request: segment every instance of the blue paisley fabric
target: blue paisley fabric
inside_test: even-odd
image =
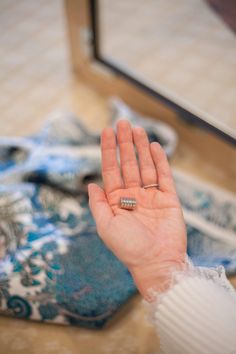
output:
[[[90,328],[101,328],[122,305],[136,292],[136,288],[128,271],[105,246],[96,233],[96,228],[88,206],[87,185],[90,181],[101,182],[100,167],[99,135],[89,133],[78,119],[68,116],[63,116],[49,121],[39,134],[32,137],[20,138],[1,138],[0,143],[0,313],[13,316],[41,321],[84,326]],[[188,251],[194,263],[209,266],[224,265],[229,274],[236,271],[236,247],[235,243],[236,223],[236,204],[234,199],[221,191],[210,189],[175,170],[175,178],[179,195],[183,206],[188,229],[189,246]],[[154,128],[155,124],[150,121],[147,130],[152,139],[159,139]],[[166,142],[169,153],[174,149],[170,138],[175,136],[172,132]],[[126,117],[134,123],[136,118],[135,113],[130,111]],[[119,115],[118,105],[112,119],[113,124]],[[138,123],[142,125],[142,119],[138,117]]]
[[[100,176],[100,163],[98,143],[100,137],[89,135],[77,120],[67,117],[49,123],[38,136],[27,138],[15,138],[1,139],[0,148],[0,307],[0,313],[42,321],[79,325],[91,328],[101,328],[106,322],[128,298],[137,291],[128,271],[105,246],[96,233],[96,228],[89,209],[86,184],[92,179],[97,181]]]

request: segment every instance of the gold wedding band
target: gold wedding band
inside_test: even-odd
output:
[[[136,199],[132,198],[129,198],[125,197],[120,199],[120,208],[128,210],[134,210],[137,204],[137,203]]]
[[[153,188],[154,187],[158,189],[159,189],[159,184],[157,183],[153,184],[151,184],[143,186],[144,189]]]

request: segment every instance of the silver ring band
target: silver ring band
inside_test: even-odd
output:
[[[157,183],[153,184],[151,184],[143,186],[144,189],[153,188],[154,187],[158,189],[159,189],[159,184]]]
[[[125,197],[126,198],[121,198],[120,201],[120,208],[128,210],[134,210],[137,204],[136,199],[132,198],[129,198]]]

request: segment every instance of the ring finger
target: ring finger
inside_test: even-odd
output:
[[[149,141],[146,133],[144,129],[140,127],[136,127],[138,128],[133,128],[133,136],[135,144],[137,149],[139,161],[140,171],[142,182],[144,186],[152,184],[156,184],[158,181],[156,170],[151,154]]]

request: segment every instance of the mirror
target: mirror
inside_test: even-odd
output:
[[[182,0],[178,1],[170,0],[124,0],[118,1],[98,0],[98,29],[97,54],[102,60],[150,90],[167,103],[173,106],[183,114],[187,113],[223,135],[236,142],[236,32],[236,16],[232,17],[233,10],[229,11],[229,6],[222,6],[229,2],[236,14],[236,3],[230,0],[223,2],[219,0]],[[215,6],[221,2],[222,9]]]

